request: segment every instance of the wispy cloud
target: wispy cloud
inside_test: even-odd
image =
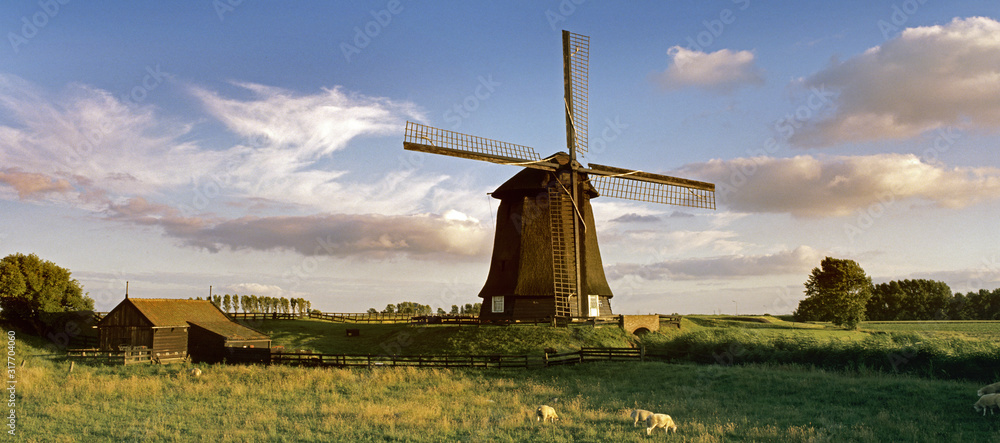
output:
[[[412,169],[391,171],[370,182],[345,181],[345,171],[330,170],[331,157],[359,137],[400,133],[406,118],[423,118],[415,104],[349,93],[338,87],[310,95],[256,84],[235,83],[253,96],[245,99],[227,98],[205,88],[185,87],[240,143],[220,147],[195,136],[192,128],[203,123],[182,121],[161,115],[155,107],[123,103],[108,92],[75,83],[59,93],[49,93],[20,78],[0,74],[0,165],[18,165],[0,170],[0,197],[83,208],[108,221],[161,229],[164,235],[185,245],[213,250],[288,250],[304,255],[437,258],[483,256],[490,237],[481,223],[447,207],[433,208],[441,213],[428,213],[424,206],[437,200],[435,186],[447,178]],[[457,200],[451,192],[444,200]]]
[[[729,93],[743,86],[760,85],[764,83],[763,71],[755,65],[755,55],[750,51],[734,51],[724,49],[710,53],[687,49],[680,46],[673,46],[668,51],[668,55],[671,59],[671,65],[663,72],[656,74],[653,78],[662,87],[668,89],[677,89],[692,87],[704,89],[716,92]]]
[[[903,31],[900,36],[851,58],[834,64],[798,82],[804,89],[823,88],[837,92],[836,109],[829,117],[813,120],[792,135],[789,142],[802,146],[828,146],[836,143],[909,138],[933,129],[951,126],[992,130],[1000,129],[1000,56],[1000,23],[990,18],[974,17],[962,19],[957,18],[945,25],[910,28]]]
[[[793,158],[778,158],[764,157],[717,160],[685,166],[683,173],[717,183],[718,200],[734,211],[754,213],[786,213],[801,217],[821,217],[849,215],[880,201],[898,201],[908,199],[928,201],[941,207],[959,208],[1000,197],[1000,169],[991,167],[969,168],[949,168],[923,162],[914,155],[896,154],[881,154],[867,156],[827,157],[797,156]],[[740,171],[754,171],[749,176]]]

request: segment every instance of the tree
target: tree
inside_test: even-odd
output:
[[[367,313],[372,314],[377,314],[379,311],[375,308],[369,308],[367,311]]]
[[[230,294],[228,294],[228,293],[224,295],[222,304],[224,312],[229,313],[232,305],[232,300]]]
[[[395,313],[396,309],[395,305],[391,304],[388,304],[385,309],[382,310],[382,313]]]
[[[794,314],[797,321],[829,321],[839,326],[854,330],[864,318],[867,302],[871,297],[873,290],[871,279],[854,260],[825,257],[820,268],[814,268],[805,285],[806,298],[801,301]]]
[[[27,255],[16,253],[0,259],[0,306],[2,318],[12,322],[25,321],[40,333],[40,314],[44,312],[64,312],[94,309],[94,300],[83,293],[81,285],[76,279],[72,279],[70,271],[57,265],[51,261],[43,260],[34,254]]]

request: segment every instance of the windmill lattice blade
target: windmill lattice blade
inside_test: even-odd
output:
[[[571,139],[575,145],[569,148],[585,153],[588,151],[589,99],[589,37],[582,35],[564,31],[564,70],[566,89],[567,125],[572,126],[567,128],[568,132],[572,130]]]
[[[592,184],[601,195],[641,201],[708,209],[716,209],[714,187],[710,190],[677,185],[660,183],[619,176],[595,176],[590,179]]]
[[[404,138],[404,149],[439,154],[492,162],[550,170],[559,166],[554,163],[543,161],[538,153],[529,147],[494,140],[427,126],[411,122],[407,122]]]

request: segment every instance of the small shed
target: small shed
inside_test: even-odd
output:
[[[127,297],[97,324],[101,350],[115,350],[123,346],[145,346],[151,350],[153,359],[161,363],[182,360],[190,356],[193,361],[218,362],[226,358],[238,361],[253,360],[246,358],[246,354],[258,354],[269,351],[271,342],[268,335],[231,321],[217,306],[206,300],[158,299],[140,299]]]

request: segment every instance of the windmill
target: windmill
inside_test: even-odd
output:
[[[490,272],[479,295],[483,300],[480,318],[489,321],[513,321],[549,319],[567,319],[611,315],[610,300],[613,296],[605,276],[598,246],[590,200],[601,195],[641,201],[715,210],[715,185],[710,183],[596,164],[580,165],[577,155],[587,153],[588,128],[589,37],[562,31],[565,116],[568,153],[562,152],[543,158],[532,148],[407,122],[403,146],[409,150],[525,167],[491,194],[500,200]]]

